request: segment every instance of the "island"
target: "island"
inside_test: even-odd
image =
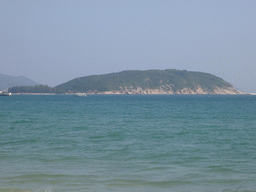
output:
[[[113,94],[148,95],[161,95],[184,94],[244,94],[244,93],[234,88],[232,85],[221,78],[209,73],[187,71],[185,70],[167,69],[165,70],[133,70],[107,74],[86,76],[77,78],[54,87],[50,87],[46,85],[22,86],[9,88],[8,91],[14,93],[44,93],[67,94],[83,93],[87,95],[94,94]]]

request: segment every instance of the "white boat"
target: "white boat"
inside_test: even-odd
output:
[[[88,96],[84,93],[78,93],[76,94],[75,95],[75,96],[80,97],[84,97]]]
[[[0,96],[11,96],[12,94],[8,92],[4,92],[0,91]]]

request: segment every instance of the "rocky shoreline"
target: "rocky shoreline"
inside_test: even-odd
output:
[[[204,90],[202,87],[198,86],[197,89],[192,90],[194,89],[185,88],[180,90],[174,91],[172,90],[171,86],[165,85],[167,86],[163,86],[159,88],[161,89],[142,89],[141,87],[135,88],[130,87],[130,88],[125,87],[117,91],[105,91],[101,92],[95,91],[90,91],[85,94],[92,94],[111,95],[207,95],[211,94],[218,95],[229,95],[246,94],[232,87],[221,88],[217,87],[212,90],[213,91]]]
[[[73,92],[65,93],[63,94],[68,95],[84,94],[89,95],[238,95],[247,94],[240,91],[232,87],[221,88],[217,87],[216,87],[210,91],[206,90],[199,86],[195,89],[184,88],[179,90],[173,91],[171,87],[172,86],[161,86],[160,89],[142,89],[141,87],[135,88],[130,87],[120,88],[120,90],[106,91],[101,92],[97,91],[90,91],[83,93],[77,92],[73,93]],[[59,94],[53,93],[13,93],[13,95],[57,95]],[[255,94],[250,94],[253,95]]]

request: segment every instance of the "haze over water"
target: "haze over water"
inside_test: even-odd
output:
[[[161,96],[108,96],[90,95],[86,97],[80,97],[59,95],[49,96],[15,96],[9,97],[0,97],[0,120],[1,124],[0,135],[0,191],[8,192],[13,191],[29,191],[33,192],[50,191],[58,192],[107,191],[256,191],[256,97],[251,95],[202,96],[198,95],[190,96],[179,95]]]

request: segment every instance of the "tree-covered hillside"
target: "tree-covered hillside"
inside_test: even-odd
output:
[[[113,91],[117,91],[125,88],[126,87],[138,88],[139,87],[143,89],[157,89],[161,87],[159,86],[170,85],[173,91],[182,90],[180,89],[187,88],[193,90],[197,89],[199,84],[202,89],[210,91],[217,87],[221,88],[228,87],[232,87],[232,85],[222,79],[211,74],[204,73],[200,72],[191,72],[184,70],[183,71],[172,69],[173,70],[158,70],[136,71],[124,71],[117,73],[113,73],[102,75],[95,75],[77,78],[63,84],[56,86],[56,90],[60,92],[66,92],[70,91],[75,92],[89,92],[91,91],[96,92]]]
[[[39,86],[19,86],[9,88],[9,92],[18,93],[77,93],[100,94],[240,94],[243,93],[233,88],[233,86],[229,83],[220,78],[208,73],[183,71],[173,69],[169,70],[154,70],[140,71],[136,70],[132,71],[125,71],[101,75],[94,75],[77,78],[52,88],[48,86],[39,85]]]

